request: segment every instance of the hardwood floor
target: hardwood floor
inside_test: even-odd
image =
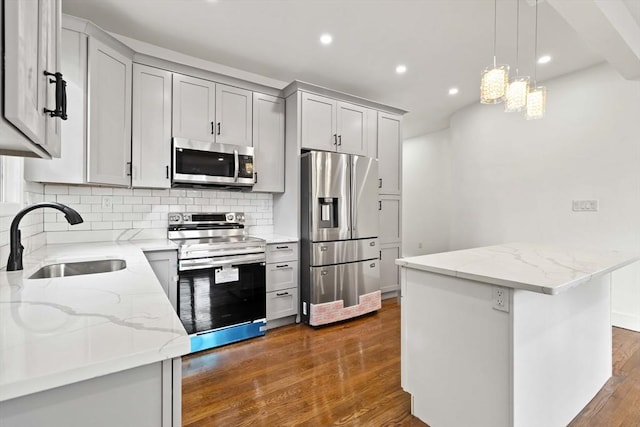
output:
[[[269,331],[266,336],[185,357],[183,361],[183,427],[214,426],[426,426],[410,413],[410,397],[400,388],[400,308],[395,299],[384,300],[382,309],[376,314],[319,329],[313,329],[303,325],[292,325]],[[614,328],[614,375],[596,397],[571,423],[571,427],[586,426],[640,426],[640,333]]]

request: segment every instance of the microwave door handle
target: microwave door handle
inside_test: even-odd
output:
[[[238,181],[239,169],[239,157],[238,150],[235,149],[233,150],[234,154],[234,182],[236,182]]]

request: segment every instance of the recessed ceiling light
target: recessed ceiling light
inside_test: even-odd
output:
[[[331,44],[333,39],[331,35],[329,34],[322,34],[320,38],[320,42],[324,45],[328,45]]]
[[[407,71],[407,67],[406,66],[401,64],[402,65],[398,65],[395,70],[397,74],[403,74]]]
[[[544,55],[539,58],[537,62],[539,63],[537,64],[545,64],[551,61],[551,57],[548,55]]]
[[[453,87],[451,88],[450,88],[448,92],[450,96],[451,95],[455,95],[459,93],[459,89],[457,87]]]

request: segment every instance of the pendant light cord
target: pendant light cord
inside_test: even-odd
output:
[[[535,29],[534,50],[534,87],[537,86],[537,45],[538,41],[537,37],[538,27],[538,0],[536,0],[535,7]]]
[[[517,22],[516,29],[516,77],[520,76],[519,75],[519,10],[520,0],[516,0],[517,2],[517,15],[516,24]]]
[[[494,31],[493,50],[494,68],[495,68],[497,63],[496,60],[497,42],[496,44],[497,36],[497,0],[494,0]]]

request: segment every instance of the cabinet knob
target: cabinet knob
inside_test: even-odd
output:
[[[62,78],[63,76],[61,72],[51,73],[45,70],[43,75],[55,77],[55,79],[49,79],[49,84],[55,84],[55,109],[51,110],[46,108],[43,109],[44,113],[48,113],[50,117],[58,117],[63,120],[67,120],[67,110],[66,81]]]
[[[289,293],[287,292],[283,292],[281,293],[276,293],[276,295],[277,297],[289,295]]]
[[[211,126],[211,135],[214,135],[215,133],[214,125],[215,127],[215,125],[213,121],[210,122]]]
[[[166,179],[169,179],[169,167],[170,166],[166,165]]]
[[[333,137],[334,140],[333,145],[336,145],[337,147],[337,134],[334,134]]]
[[[217,125],[217,135],[220,135],[221,133],[221,122],[218,122]]]
[[[340,146],[342,145],[341,140],[341,135],[338,135],[338,144],[336,145]]]

